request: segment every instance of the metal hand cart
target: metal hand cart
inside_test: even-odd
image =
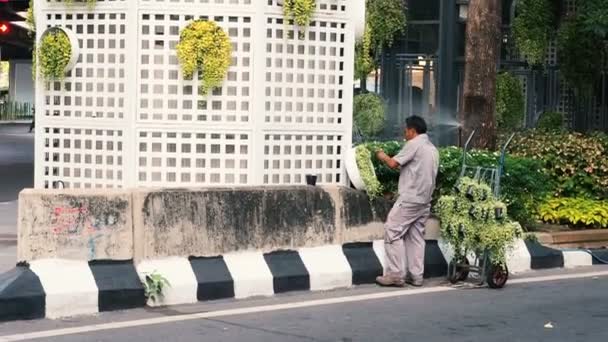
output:
[[[492,264],[488,251],[474,251],[474,262],[470,264],[466,254],[470,251],[465,251],[465,255],[459,260],[451,260],[448,266],[448,280],[453,284],[467,279],[470,273],[475,273],[479,275],[479,285],[483,286],[486,282],[490,288],[503,288],[508,279],[509,273],[506,265],[502,266],[497,266]],[[460,178],[468,176],[479,181],[486,181],[490,186],[495,197],[499,199],[500,193],[500,181],[504,167],[505,158],[507,149],[515,134],[511,135],[502,148],[498,164],[493,167],[483,167],[467,165],[467,155],[468,149],[475,132],[474,130],[468,138],[463,148],[462,166]]]

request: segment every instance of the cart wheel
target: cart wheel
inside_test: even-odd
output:
[[[468,268],[464,267],[457,267],[453,260],[448,264],[448,280],[453,284],[457,283],[457,282],[466,280],[468,276],[469,272]],[[462,264],[469,265],[468,259],[464,258],[457,263]]]
[[[507,282],[509,275],[507,266],[499,266],[491,265],[488,270],[487,275],[487,279],[486,280],[490,288],[495,289],[503,288]]]

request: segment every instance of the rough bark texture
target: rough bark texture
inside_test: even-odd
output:
[[[497,67],[499,55],[501,31],[501,14],[502,0],[471,0],[469,3],[466,33],[465,64],[465,72],[463,98],[462,117],[465,136],[469,135],[471,131],[476,130],[476,137],[472,142],[474,147],[481,148],[494,148],[496,144],[496,120],[495,116]]]

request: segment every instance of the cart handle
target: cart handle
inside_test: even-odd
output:
[[[465,173],[466,165],[466,156],[468,149],[468,147],[472,139],[476,132],[476,130],[473,130],[469,136],[463,148],[462,164],[461,173],[460,177],[463,177]]]
[[[500,159],[497,172],[495,191],[495,195],[497,198],[500,194],[500,180],[504,168],[504,164],[506,156],[506,152],[508,147],[513,139],[516,133],[512,133],[511,135],[503,147],[502,147]]]

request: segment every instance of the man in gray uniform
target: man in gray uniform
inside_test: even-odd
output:
[[[435,188],[439,164],[439,154],[427,135],[427,127],[423,118],[416,116],[412,116],[406,119],[405,138],[407,142],[399,154],[391,158],[379,149],[377,153],[377,158],[391,168],[400,170],[398,198],[388,216],[385,226],[386,273],[376,279],[378,284],[385,286],[402,286],[406,283],[416,286],[423,286],[425,243],[425,224],[430,214],[432,194]]]

